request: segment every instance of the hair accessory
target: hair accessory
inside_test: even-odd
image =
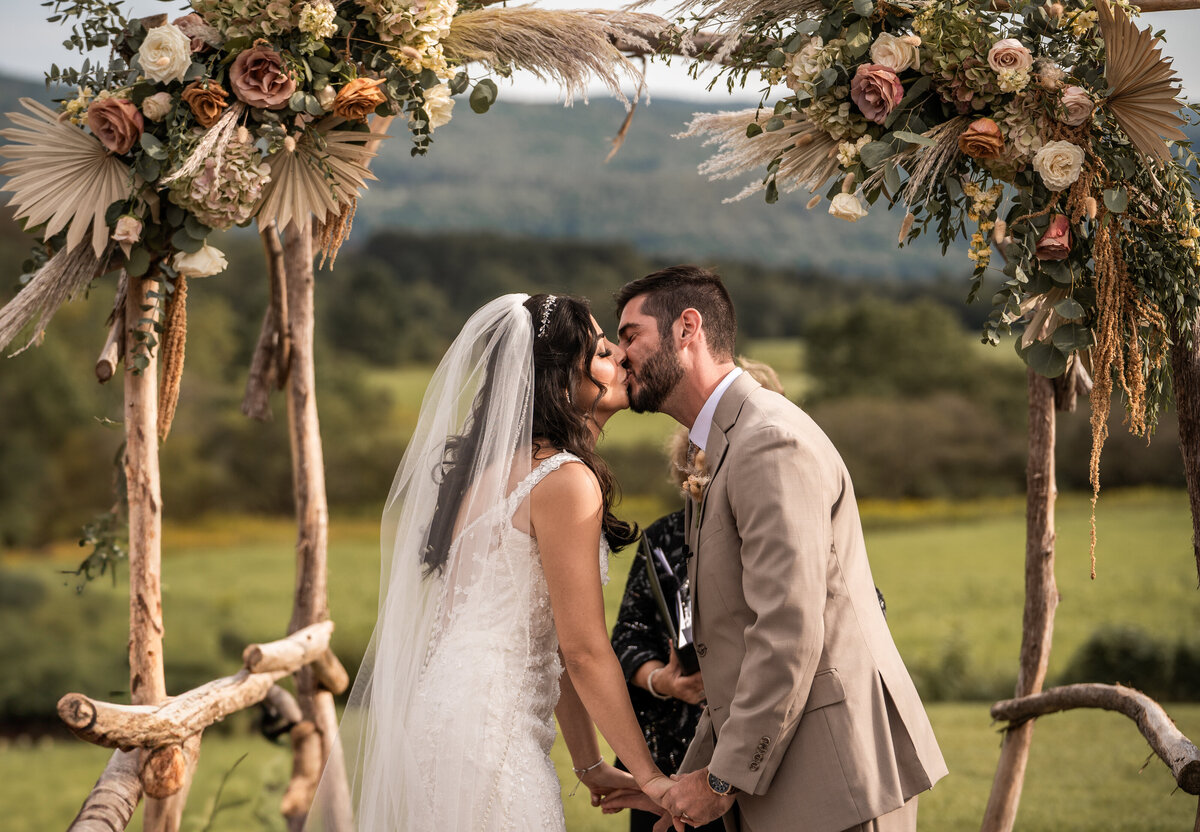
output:
[[[539,328],[537,334],[538,337],[544,337],[548,323],[548,319],[557,301],[557,297],[551,293],[547,298],[543,305],[540,320]]]

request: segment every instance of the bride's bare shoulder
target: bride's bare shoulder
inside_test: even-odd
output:
[[[593,514],[603,505],[602,493],[596,476],[588,466],[578,461],[570,461],[550,472],[534,487],[531,497],[531,508],[535,514],[566,517]]]

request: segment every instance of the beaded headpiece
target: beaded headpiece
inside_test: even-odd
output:
[[[537,334],[538,337],[544,337],[547,327],[549,317],[557,301],[557,297],[552,294],[547,296],[542,308],[539,327]]]

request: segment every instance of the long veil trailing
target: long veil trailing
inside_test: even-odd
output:
[[[496,652],[529,650],[529,623],[511,614],[495,621],[488,620],[488,595],[507,596],[518,584],[494,555],[500,540],[515,527],[529,529],[527,501],[521,501],[520,516],[514,516],[513,489],[530,470],[533,387],[531,316],[522,305],[528,296],[514,293],[490,302],[471,317],[437,368],[423,400],[418,425],[400,464],[382,518],[380,603],[377,622],[339,729],[357,830],[434,830],[485,827],[495,784],[487,781],[495,768],[472,759],[481,745],[494,746],[496,725],[488,725],[489,679],[504,675],[487,666],[462,668],[466,689],[478,678],[476,689],[463,690],[426,671],[439,645],[452,661],[481,656],[485,665]],[[443,497],[447,505],[456,505],[453,543],[444,549],[445,563],[431,571],[426,563],[439,496],[447,462],[470,473],[459,493]],[[327,770],[305,828],[326,832],[345,827],[334,821],[336,785]],[[483,623],[471,638],[496,639],[495,645],[441,645],[461,609]],[[435,749],[431,749],[430,721],[439,722]],[[430,713],[458,718],[430,720]]]

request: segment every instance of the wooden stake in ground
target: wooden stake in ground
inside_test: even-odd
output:
[[[1029,453],[1027,465],[1027,532],[1025,580],[1026,592],[1016,698],[1040,692],[1045,678],[1050,651],[1055,611],[1059,598],[1054,575],[1055,535],[1054,510],[1057,491],[1055,476],[1055,390],[1053,382],[1030,369],[1027,373],[1029,406]],[[991,792],[982,825],[982,832],[1010,832],[1015,822],[1032,738],[1034,720],[1017,725],[1006,732]]]
[[[327,577],[328,509],[316,397],[314,348],[315,338],[315,298],[311,220],[290,224],[283,233],[286,303],[291,349],[286,392],[293,467],[294,494],[298,527],[296,583],[290,633],[328,618]],[[312,723],[320,736],[322,757],[330,784],[338,784],[329,790],[327,807],[336,830],[352,830],[353,822],[345,769],[337,739],[337,720],[332,693],[317,686],[313,670],[307,667],[296,674],[297,697],[305,719]],[[289,830],[302,828],[304,815],[288,816]]]

